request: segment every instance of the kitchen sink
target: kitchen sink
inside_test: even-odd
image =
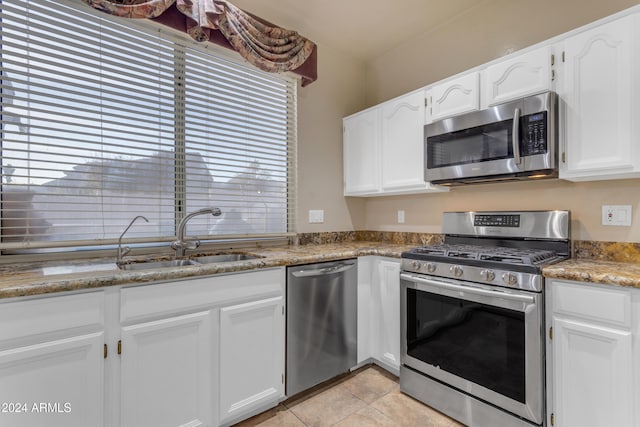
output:
[[[207,264],[224,262],[228,262],[248,260],[263,258],[262,256],[251,255],[247,254],[239,253],[233,253],[229,254],[222,254],[202,256],[197,256],[191,259],[191,260],[201,264]]]
[[[130,271],[135,270],[144,270],[160,268],[187,266],[218,263],[239,261],[263,258],[262,256],[251,255],[240,253],[231,253],[229,254],[205,255],[199,256],[189,259],[178,259],[158,261],[154,260],[133,262],[118,264],[118,268],[121,270],[126,270]]]
[[[154,261],[135,262],[131,263],[117,265],[120,270],[144,270],[158,268],[162,268],[182,266],[198,265],[198,263],[192,260],[186,259],[180,259],[176,260]]]

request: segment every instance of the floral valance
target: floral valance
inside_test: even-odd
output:
[[[225,0],[83,0],[92,7],[115,16],[130,18],[150,19],[187,33],[199,42],[209,41],[235,50],[250,63],[264,71],[276,73],[290,71],[301,75],[303,87],[317,79],[317,48],[314,43],[301,36],[297,32],[280,28],[245,12]]]

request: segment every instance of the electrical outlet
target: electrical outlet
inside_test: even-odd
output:
[[[632,206],[628,205],[602,205],[602,225],[619,226],[631,226],[632,210]]]
[[[309,210],[308,215],[308,222],[311,223],[323,223],[324,221],[324,210]]]
[[[400,225],[401,224],[405,223],[405,211],[403,210],[398,210],[397,213],[397,221]]]

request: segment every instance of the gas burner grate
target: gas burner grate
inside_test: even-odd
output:
[[[472,259],[499,262],[509,264],[536,265],[557,257],[557,255],[554,251],[537,249],[531,249],[467,245],[449,244],[439,244],[441,245],[426,246],[415,248],[410,252],[417,254],[423,254],[438,257],[460,259]]]

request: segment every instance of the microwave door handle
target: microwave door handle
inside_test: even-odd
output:
[[[513,148],[514,162],[517,166],[521,164],[520,147],[520,136],[519,132],[520,112],[520,108],[515,108],[514,112],[512,132],[512,140]]]

